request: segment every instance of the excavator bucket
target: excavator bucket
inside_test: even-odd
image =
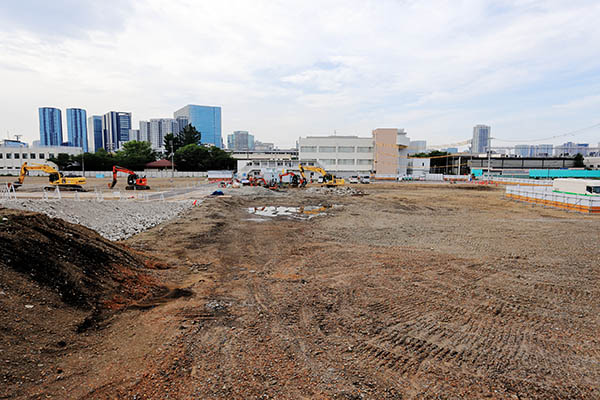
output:
[[[114,179],[113,180],[112,182],[108,184],[108,187],[111,189],[116,185],[117,181],[118,180]]]

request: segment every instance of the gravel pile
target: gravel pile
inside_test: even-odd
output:
[[[305,190],[309,193],[315,193],[328,195],[351,196],[359,196],[364,195],[364,192],[354,188],[347,186],[340,186],[338,187],[330,187],[332,188],[324,187],[310,187]]]
[[[94,230],[107,239],[115,241],[125,239],[168,220],[176,217],[192,206],[192,201],[164,202],[105,201],[101,202],[65,200],[57,201],[19,200],[0,203],[4,207],[42,213],[54,218],[60,218],[69,222],[82,225]]]

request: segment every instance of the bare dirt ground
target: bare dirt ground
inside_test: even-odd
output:
[[[370,185],[361,187],[367,196],[334,196],[306,191],[209,199],[180,219],[159,226],[125,241],[133,252],[149,256],[170,268],[152,272],[164,282],[193,291],[193,296],[174,299],[147,309],[130,309],[113,318],[110,324],[62,350],[50,369],[62,371],[33,378],[5,397],[39,398],[128,399],[428,399],[600,399],[600,221],[597,217],[566,213],[502,200],[502,190],[468,185]],[[248,213],[248,208],[272,206],[336,206],[313,218],[260,217]]]

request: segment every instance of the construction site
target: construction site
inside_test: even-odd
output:
[[[85,189],[59,187],[62,177],[32,176],[19,183],[12,177],[2,177],[0,234],[3,256],[0,262],[0,398],[33,399],[541,399],[600,399],[600,224],[597,216],[530,200],[507,182],[348,182],[306,166],[322,178],[308,180],[301,165],[299,174],[278,177],[280,185],[251,177],[247,182],[212,182],[204,178],[146,179],[130,171],[113,170],[113,176],[65,182]]]

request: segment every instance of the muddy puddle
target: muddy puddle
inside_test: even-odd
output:
[[[247,213],[261,217],[281,217],[305,220],[321,215],[325,215],[326,211],[334,207],[338,207],[340,206],[322,205],[315,206],[303,206],[297,207],[275,206],[251,207],[248,208]],[[248,220],[259,222],[266,220],[261,218],[249,218]]]

